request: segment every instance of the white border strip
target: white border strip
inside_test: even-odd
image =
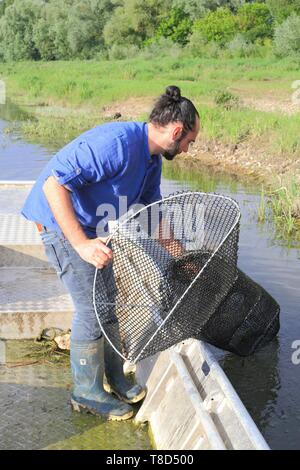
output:
[[[3,185],[9,185],[13,186],[20,185],[34,185],[36,181],[34,180],[0,180],[0,186]]]

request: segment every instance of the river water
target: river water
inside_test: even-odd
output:
[[[23,141],[17,129],[13,132],[7,132],[7,129],[14,128],[13,123],[22,119],[26,119],[27,116],[25,112],[21,112],[19,108],[10,103],[5,106],[0,104],[0,180],[32,180],[39,174],[49,159],[51,155],[48,149]],[[7,125],[9,121],[10,126]]]
[[[281,328],[277,339],[262,350],[247,358],[242,358],[230,353],[223,353],[214,349],[225,372],[272,449],[300,449],[300,366],[293,363],[292,356],[295,351],[292,347],[294,342],[300,339],[300,247],[296,243],[276,239],[274,227],[270,224],[261,225],[257,223],[257,209],[260,200],[259,188],[252,184],[240,183],[234,179],[224,175],[215,175],[203,169],[182,169],[175,161],[165,165],[164,176],[162,188],[165,195],[180,190],[190,189],[204,191],[212,191],[233,197],[240,205],[242,215],[239,251],[239,267],[249,276],[264,287],[277,301],[281,307]],[[19,110],[12,106],[0,108],[0,180],[34,180],[53,153],[42,146],[26,143],[17,132],[7,134],[3,132],[9,121],[20,119]]]

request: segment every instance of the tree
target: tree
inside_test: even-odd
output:
[[[95,53],[104,48],[104,43],[103,32],[105,24],[111,15],[114,8],[114,6],[110,0],[77,0],[72,7],[68,22],[68,33],[67,35],[70,48],[73,56],[77,56],[87,58],[93,57]]]
[[[0,0],[0,16],[2,16],[4,14],[6,7],[10,6],[14,1],[15,0]]]
[[[263,39],[267,37],[272,37],[273,31],[273,22],[271,14],[268,8],[265,4],[256,2],[254,3],[248,3],[238,8],[236,17],[238,26],[239,32],[243,34],[245,38],[252,42],[258,39]]]
[[[189,16],[192,21],[193,21],[202,17],[206,15],[211,9],[215,9],[212,4],[216,3],[217,2],[213,0],[210,2],[212,8],[208,8],[207,3],[208,5],[208,0],[173,0],[172,4],[173,8],[178,8],[180,9]]]
[[[44,5],[43,0],[16,0],[9,6],[7,6],[3,15],[0,20],[0,48],[2,57],[8,61],[29,59],[36,60],[40,58],[40,54],[34,42],[33,35],[33,29],[41,13],[41,9]]]
[[[47,60],[79,58],[91,58],[104,47],[103,30],[106,22],[116,6],[116,0],[13,0],[5,0],[5,9],[3,3],[3,14],[0,20],[0,53],[4,60],[42,59]]]
[[[179,7],[194,21],[208,14],[209,12],[217,10],[217,8],[222,7],[227,7],[231,10],[234,11],[240,6],[248,2],[246,0],[173,0],[173,7]]]
[[[104,33],[105,43],[109,46],[116,44],[124,45],[131,44],[141,45],[149,38],[153,37],[161,21],[170,10],[172,2],[172,0],[126,0],[119,6],[115,10],[111,18],[106,24],[104,28]]]
[[[300,0],[266,0],[266,4],[270,11],[273,17],[277,23],[281,23],[293,13],[300,15]]]
[[[68,59],[72,56],[67,37],[69,16],[72,8],[73,0],[65,0],[62,2],[59,0],[52,0],[45,5],[41,13],[41,16],[35,25],[33,33],[34,40],[39,51],[42,59],[46,60],[63,59]]]
[[[41,58],[46,60],[78,58],[91,58],[104,47],[103,29],[106,22],[115,7],[111,0],[66,0],[62,3],[61,0],[51,0],[44,8],[41,16],[34,29],[34,40],[41,54]]]
[[[140,44],[143,43],[134,27],[133,23],[126,10],[123,6],[118,6],[115,10],[110,20],[106,24],[103,31],[104,41],[106,46],[110,47],[113,45]]]

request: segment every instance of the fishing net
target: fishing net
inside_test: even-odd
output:
[[[96,271],[94,285],[94,301],[95,311],[101,328],[106,338],[120,355],[131,362],[136,362],[191,337],[199,337],[222,302],[235,284],[238,275],[237,260],[240,212],[237,203],[230,198],[219,195],[197,192],[189,192],[172,195],[156,203],[141,209],[126,220],[119,223],[110,238],[110,245],[113,251],[113,263],[103,269]]]
[[[221,303],[204,327],[198,337],[218,347],[235,353],[241,356],[247,356],[262,348],[274,338],[278,332],[280,327],[280,308],[278,304],[269,293],[239,269],[236,281],[226,297]]]

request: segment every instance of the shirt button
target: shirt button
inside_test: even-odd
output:
[[[76,174],[78,174],[78,176],[81,172],[81,170],[80,169],[76,169]]]

